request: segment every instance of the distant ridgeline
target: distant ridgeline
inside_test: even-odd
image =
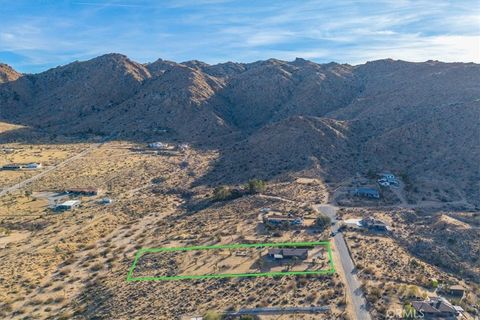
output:
[[[480,205],[480,197],[476,181],[480,179],[478,167],[480,126],[480,66],[473,63],[444,63],[436,61],[413,63],[386,59],[355,66],[334,63],[318,64],[300,58],[290,62],[273,59],[251,63],[224,63],[213,65],[196,62],[177,63],[160,59],[152,63],[140,64],[120,54],[108,54],[83,62],[76,62],[37,74],[22,75],[6,65],[0,65],[0,121],[27,126],[16,131],[27,141],[29,131],[86,137],[94,135],[146,141],[169,141],[219,149],[222,157],[205,179],[243,181],[253,178],[269,178],[294,171],[318,168],[318,173],[327,181],[339,181],[356,173],[388,169],[403,174],[411,184],[406,186],[413,198],[428,197],[428,185],[438,184],[447,202],[458,200],[465,195],[469,202]],[[19,139],[13,132],[0,134],[0,141]],[[229,175],[220,174],[228,168]]]

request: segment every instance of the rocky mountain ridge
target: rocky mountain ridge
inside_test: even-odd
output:
[[[472,63],[445,63],[434,61],[415,63],[386,59],[355,66],[334,63],[320,64],[301,59],[290,62],[272,59],[250,63],[230,62],[212,65],[197,61],[178,63],[161,59],[147,64],[137,63],[120,54],[108,54],[85,62],[76,62],[37,74],[21,75],[5,65],[0,65],[0,120],[54,133],[79,137],[94,135],[113,136],[119,139],[153,140],[160,139],[184,141],[198,146],[219,149],[222,156],[207,178],[235,183],[251,175],[269,178],[296,170],[316,168],[318,174],[333,181],[353,175],[357,172],[392,170],[409,176],[420,185],[437,182],[451,192],[452,199],[479,199],[480,168],[477,163],[480,155],[480,65]]]
[[[6,64],[0,63],[0,84],[3,83],[12,81],[16,80],[22,76],[21,74],[16,71],[10,66]]]

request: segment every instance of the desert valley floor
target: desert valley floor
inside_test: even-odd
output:
[[[358,175],[334,184],[323,181],[315,170],[298,171],[269,181],[261,191],[218,200],[218,186],[202,180],[220,155],[216,150],[185,145],[174,149],[153,150],[144,143],[96,139],[80,142],[58,138],[33,144],[9,142],[1,145],[0,166],[12,163],[42,163],[40,168],[0,171],[0,290],[0,317],[18,319],[185,319],[208,312],[234,312],[243,309],[305,307],[327,307],[324,312],[296,314],[297,319],[356,319],[358,304],[366,303],[372,319],[385,319],[390,315],[398,315],[410,301],[443,295],[462,308],[467,319],[478,318],[480,289],[478,279],[480,272],[478,256],[480,245],[478,212],[466,200],[412,202],[405,198],[404,182],[397,188],[382,188],[382,199],[373,200],[350,196],[351,188],[376,182],[374,178]],[[320,275],[165,281],[127,282],[126,277],[137,250],[142,248],[245,243],[301,242],[330,241],[336,273]],[[303,227],[267,227],[270,212],[303,218]],[[153,259],[138,267],[148,274],[161,272],[161,268],[170,268],[163,259]],[[388,227],[388,232],[359,228],[357,221],[376,221]],[[332,218],[332,227],[317,228],[313,221],[320,211]],[[80,204],[71,210],[55,211],[54,207],[67,200],[79,200]],[[452,285],[461,286],[465,292],[461,299],[445,292]],[[247,269],[232,265],[243,259],[229,259],[226,271]],[[263,319],[291,319],[291,315],[259,315]],[[192,254],[182,260],[183,265],[196,264],[198,259]],[[15,126],[3,123],[1,131],[15,130]],[[339,246],[344,239],[349,251],[346,255]],[[355,269],[352,281],[348,268],[350,261]],[[197,272],[212,273],[213,264]],[[240,185],[229,185],[230,191],[245,188]],[[357,284],[362,292],[360,296],[351,288]],[[95,189],[93,195],[81,189]],[[251,253],[256,257],[263,253]]]

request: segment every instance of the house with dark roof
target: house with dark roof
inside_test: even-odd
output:
[[[7,164],[2,166],[2,170],[18,170],[22,168],[23,167],[19,164]]]
[[[384,232],[389,231],[390,228],[383,221],[368,217],[359,221],[360,226],[368,229],[374,231]]]
[[[459,285],[451,285],[447,290],[448,294],[449,294],[452,296],[459,298],[463,298],[465,294],[465,289],[463,286]]]
[[[95,188],[73,188],[65,190],[66,193],[73,195],[92,196],[94,196],[98,194],[99,192],[99,190]]]
[[[42,165],[39,163],[11,163],[13,164],[8,164],[1,167],[4,170],[10,170],[29,169],[37,169],[41,168]]]
[[[353,191],[353,195],[355,196],[367,198],[379,199],[380,198],[380,194],[378,190],[373,188],[357,188]]]
[[[412,301],[411,304],[414,309],[418,315],[423,315],[423,319],[456,319],[458,314],[458,310],[449,302],[443,298],[430,298],[432,299],[421,301]]]
[[[308,255],[308,249],[286,248],[280,249],[282,248],[273,248],[268,251],[268,256],[275,259],[292,259],[294,258],[303,260],[307,259]]]

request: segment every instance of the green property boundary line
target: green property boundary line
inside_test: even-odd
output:
[[[225,278],[246,277],[268,277],[294,275],[316,275],[335,274],[331,246],[330,242],[326,241],[321,241],[319,242],[296,242],[274,243],[242,244],[213,245],[209,246],[172,247],[166,248],[144,248],[140,249],[136,252],[134,260],[128,272],[126,282],[150,281],[161,281],[176,280],[199,279]],[[276,247],[302,247],[321,246],[326,246],[328,255],[330,268],[326,270],[310,271],[298,271],[276,272],[250,273],[226,274],[187,275],[147,277],[134,277],[132,276],[139,260],[144,253],[152,253],[178,251],[207,250],[216,249],[228,249],[251,248]]]

